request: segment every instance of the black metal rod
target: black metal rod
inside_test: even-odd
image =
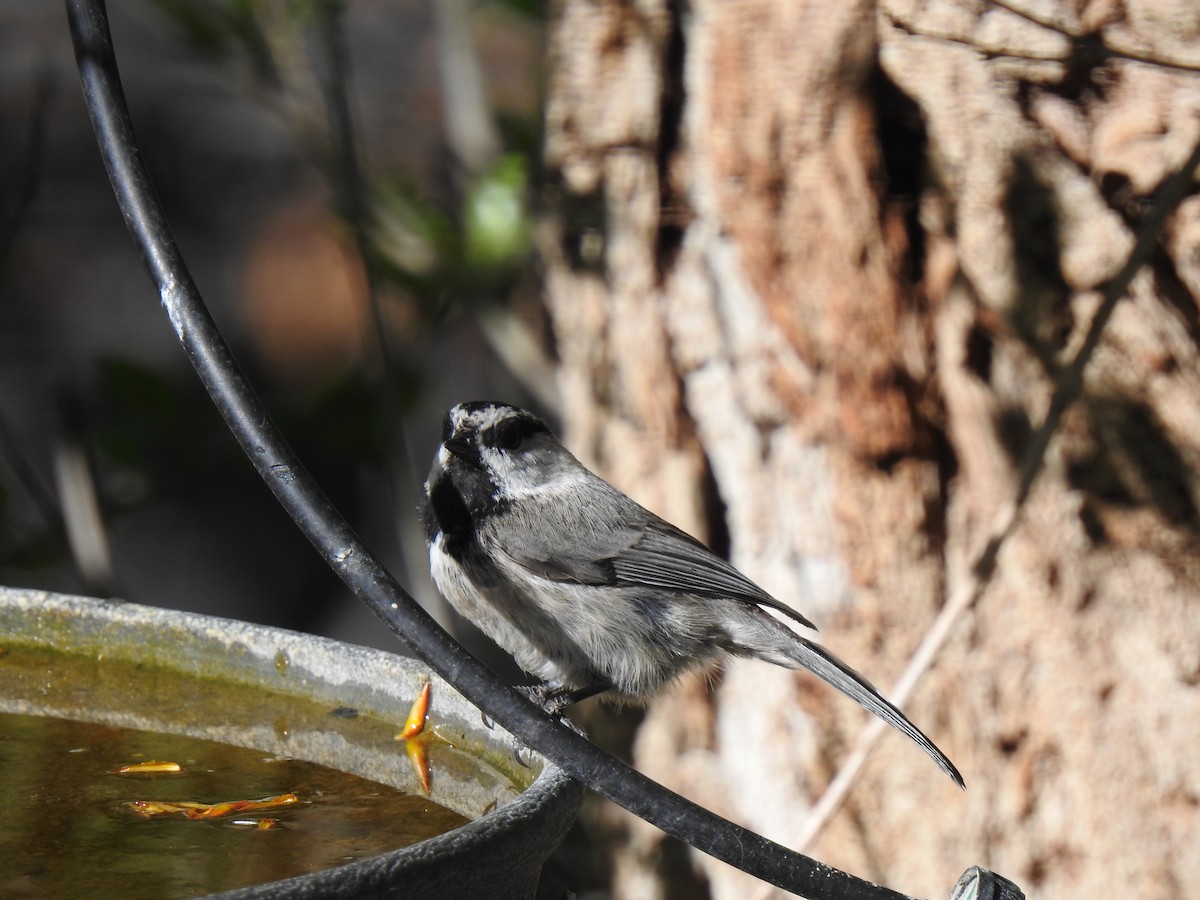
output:
[[[261,402],[239,370],[205,306],[177,248],[140,155],[123,94],[103,0],[65,0],[85,99],[102,157],[127,226],[160,295],[161,304],[207,391],[260,475],[312,544],[354,593],[419,657],[488,715],[582,783],[668,833],[713,856],[784,889],[823,900],[905,900],[905,895],[883,888],[789,850],[688,801],[610,756],[502,683],[435,623],[369,552],[314,482],[271,422]]]

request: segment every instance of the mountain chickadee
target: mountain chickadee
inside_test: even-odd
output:
[[[684,672],[708,665],[725,654],[759,659],[791,669],[808,670],[917,742],[960,787],[964,782],[954,765],[909,719],[854,670],[764,611],[769,608],[813,629],[803,616],[763,591],[725,561],[585,468],[532,413],[497,402],[469,402],[456,405],[446,415],[442,440],[426,485],[425,521],[433,580],[453,607],[515,657],[520,667],[544,680],[542,701],[557,714],[575,701],[607,690],[622,698],[646,699]]]

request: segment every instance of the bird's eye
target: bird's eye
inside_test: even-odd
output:
[[[518,419],[509,419],[498,424],[494,430],[493,441],[495,446],[506,451],[514,451],[519,448],[525,436],[527,430]]]
[[[480,442],[483,446],[511,453],[521,448],[529,438],[541,434],[549,434],[547,426],[538,419],[527,414],[506,417],[483,430],[479,435]]]

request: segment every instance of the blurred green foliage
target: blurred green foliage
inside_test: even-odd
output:
[[[496,130],[504,146],[500,154],[485,171],[460,173],[447,181],[458,188],[448,193],[441,184],[434,191],[397,171],[368,171],[359,181],[364,195],[359,203],[339,204],[346,209],[361,209],[364,221],[351,223],[364,238],[363,256],[377,285],[402,289],[423,302],[424,308],[440,315],[448,296],[460,300],[501,297],[517,280],[531,255],[529,190],[533,159],[540,141],[539,121],[493,113]],[[328,59],[308,59],[307,79],[281,75],[295,69],[297,49],[316,45],[312,31],[331,27],[345,4],[340,0],[148,0],[171,24],[186,47],[219,67],[254,73],[256,96],[263,98],[293,93],[279,108],[289,111],[295,140],[303,144],[313,141],[312,122],[328,120],[311,109],[328,99],[304,95],[316,81],[319,70],[332,64]],[[304,147],[309,157],[324,165],[330,184],[345,183],[345,173],[334,171],[338,155],[330,151],[338,136],[325,132],[316,137],[318,146]],[[527,0],[494,0],[489,6],[538,22],[544,13],[541,4]]]
[[[442,174],[432,185],[405,171],[369,167],[347,180],[345,155],[333,152],[341,136],[331,133],[331,85],[350,83],[347,73],[331,72],[330,39],[319,30],[338,26],[343,0],[142,0],[179,46],[217,73],[228,90],[262,110],[328,184],[331,211],[346,218],[346,232],[355,235],[379,304],[403,304],[403,309],[371,318],[371,326],[401,323],[406,333],[365,341],[364,360],[382,343],[421,340],[457,312],[470,316],[480,304],[504,304],[522,285],[531,260],[530,186],[540,139],[540,117],[491,110],[501,151],[483,172],[464,172],[444,153]],[[110,525],[147,504],[172,501],[191,509],[216,496],[246,497],[245,503],[271,502],[192,373],[110,356],[99,360],[70,389],[79,392],[88,452],[92,455],[102,507]],[[391,354],[385,370],[347,365],[302,386],[275,381],[255,368],[255,354],[233,347],[290,443],[334,498],[352,506],[366,479],[377,478],[397,452],[396,431],[386,420],[411,408],[429,377],[405,352]],[[30,460],[39,477],[30,478],[15,465],[0,466],[0,570],[70,567],[69,552],[55,506],[49,460]],[[543,5],[527,0],[493,0],[474,7],[472,14],[514,17],[537,28]],[[351,182],[362,194],[349,204],[337,192]],[[51,580],[52,587],[69,590],[82,586]]]

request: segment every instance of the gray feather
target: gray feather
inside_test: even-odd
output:
[[[620,510],[619,518],[597,512],[596,505],[565,502],[526,504],[522,517],[541,516],[538,528],[523,527],[512,520],[497,528],[496,538],[509,556],[532,573],[555,581],[597,586],[656,588],[680,594],[742,602],[774,609],[813,630],[817,627],[791,607],[775,599],[694,538],[650,512],[595,476],[595,490],[603,489],[619,502],[608,508]],[[567,534],[575,540],[562,540]]]
[[[760,613],[752,618],[748,616],[731,625],[729,630],[738,648],[734,652],[790,668],[807,670],[913,740],[961,787],[965,785],[962,776],[946,755],[898,708],[884,697],[869,681],[825,648],[797,634],[764,614]]]
[[[807,627],[816,630],[815,626],[797,611],[769,595],[732,566],[689,535],[652,515],[638,541],[611,559],[618,583],[629,585],[645,585],[683,593],[696,594],[715,599],[727,599],[773,608]]]
[[[799,635],[795,635],[797,661],[805,668],[913,740],[961,787],[965,786],[962,776],[946,755],[894,705],[880,694],[868,681],[824,648],[805,639]]]

